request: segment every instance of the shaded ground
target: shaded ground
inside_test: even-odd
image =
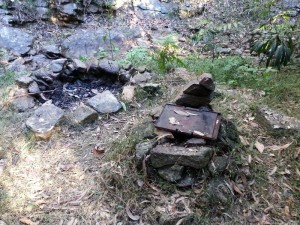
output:
[[[28,113],[16,114],[6,108],[0,111],[0,157],[5,159],[5,171],[1,174],[0,187],[0,219],[9,224],[20,224],[20,219],[24,217],[40,224],[152,224],[158,224],[158,219],[162,214],[195,213],[196,217],[195,224],[298,224],[300,212],[300,176],[299,167],[300,153],[299,140],[287,135],[273,137],[267,134],[255,121],[255,106],[260,103],[270,102],[269,98],[262,93],[255,90],[239,89],[231,89],[226,86],[218,85],[220,96],[213,101],[214,110],[220,112],[237,125],[242,143],[239,149],[230,153],[237,163],[239,168],[247,177],[241,176],[235,180],[234,202],[224,209],[211,205],[204,190],[207,184],[206,180],[201,181],[190,189],[180,189],[161,180],[149,187],[143,184],[144,174],[136,170],[134,163],[134,146],[141,138],[149,123],[142,121],[149,121],[149,114],[152,109],[165,103],[172,99],[178,89],[173,81],[174,77],[167,75],[158,79],[163,86],[163,95],[148,101],[135,102],[128,106],[128,110],[114,115],[105,115],[93,124],[83,127],[69,127],[64,124],[57,128],[54,137],[47,141],[36,141],[26,130],[23,123],[28,117]],[[51,38],[68,34],[68,29],[64,30],[64,34],[54,26],[49,28]],[[298,112],[300,103],[295,100],[293,104],[287,104],[286,111]],[[170,33],[168,29],[160,30],[160,28],[172,24],[171,19],[167,24],[163,21],[155,22],[159,27],[159,32]],[[140,215],[141,219],[134,223],[128,216],[128,208],[135,215]],[[259,152],[254,145],[257,140],[265,146],[264,152]],[[99,26],[98,21],[93,20],[81,26],[86,27]],[[273,150],[269,146],[282,146],[292,143],[287,149]],[[147,22],[136,20],[140,23]]]

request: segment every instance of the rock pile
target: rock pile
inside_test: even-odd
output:
[[[147,165],[150,177],[157,179],[157,175],[168,182],[176,183],[177,186],[182,187],[191,186],[200,178],[207,176],[221,176],[228,172],[229,168],[232,164],[232,160],[227,156],[228,150],[232,150],[239,142],[237,132],[233,124],[217,116],[215,120],[206,120],[204,117],[216,114],[211,109],[210,103],[213,97],[215,86],[211,74],[203,74],[197,79],[184,86],[181,93],[175,100],[176,105],[171,105],[171,108],[175,113],[169,111],[166,118],[166,108],[170,108],[168,103],[155,123],[156,128],[154,132],[157,135],[155,139],[140,143],[136,147],[136,163],[140,167],[147,154],[148,156]],[[197,127],[201,129],[201,120],[204,125],[203,129],[209,131],[208,127],[212,127],[214,132],[218,132],[215,137],[199,132],[192,131]],[[162,121],[167,125],[164,129],[161,125]],[[168,116],[178,114],[178,117],[174,116],[168,118]],[[196,124],[187,121],[195,121],[200,124]],[[201,119],[202,112],[205,116]]]

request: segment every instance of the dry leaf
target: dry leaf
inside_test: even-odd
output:
[[[258,141],[256,141],[255,144],[255,146],[260,153],[264,153],[263,152],[265,148],[263,144]]]
[[[174,110],[175,113],[182,116],[189,116],[190,114],[184,111],[178,110]]]
[[[250,165],[252,161],[252,157],[249,153],[248,158],[248,162]]]
[[[232,182],[232,186],[234,191],[241,195],[243,195],[243,193],[238,187],[235,183],[236,182]]]
[[[67,225],[76,225],[78,222],[79,221],[75,218],[73,217],[68,221]]]
[[[296,168],[296,172],[298,176],[300,176],[300,172],[298,168]]]
[[[244,137],[240,135],[239,138],[241,142],[244,146],[248,146],[249,144],[249,143],[246,139],[245,137],[244,139]]]
[[[281,151],[286,149],[294,142],[289,143],[281,146],[276,145],[270,146],[267,147],[267,148],[274,151]]]
[[[29,218],[23,217],[24,218],[20,218],[19,221],[24,224],[29,225],[37,225],[40,223],[36,223],[30,220]]]
[[[276,165],[269,174],[270,177],[271,175],[272,177],[273,173],[274,175],[277,170],[278,169]]]
[[[290,216],[290,211],[288,206],[285,206],[284,209],[284,213],[286,216]]]
[[[129,218],[132,220],[136,221],[140,219],[140,216],[136,215],[133,215],[129,208],[129,204],[127,204],[126,207],[126,212]]]
[[[164,138],[173,139],[174,139],[174,137],[172,133],[168,131],[163,130],[155,128],[154,133],[158,136],[157,139],[158,141]]]
[[[180,124],[176,119],[175,117],[170,117],[169,119],[169,123],[173,125],[180,125]]]

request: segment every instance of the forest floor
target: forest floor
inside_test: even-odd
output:
[[[296,68],[290,67],[274,73],[274,80],[269,83],[273,85],[272,90],[264,91],[263,80],[257,80],[262,86],[255,88],[253,82],[235,87],[225,84],[218,74],[216,78],[217,92],[221,94],[212,101],[212,108],[234,123],[239,131],[241,146],[229,154],[247,177],[242,176],[235,180],[234,201],[226,208],[220,208],[207,204],[204,188],[207,184],[206,180],[197,183],[191,188],[182,189],[166,182],[160,182],[150,187],[144,184],[144,172],[136,169],[134,158],[134,146],[140,141],[147,126],[151,120],[149,115],[153,108],[163,105],[171,100],[179,88],[176,83],[172,84],[173,75],[167,74],[158,77],[156,81],[163,87],[163,93],[152,99],[139,99],[128,105],[127,110],[113,115],[104,115],[91,125],[80,127],[70,127],[63,123],[57,129],[49,141],[38,140],[28,133],[24,124],[30,113],[16,113],[7,107],[0,110],[0,166],[6,164],[0,175],[0,219],[9,224],[27,224],[31,225],[62,224],[72,225],[79,224],[114,224],[118,225],[133,224],[158,224],[159,217],[164,214],[191,213],[195,215],[195,224],[286,224],[295,225],[300,223],[300,148],[299,137],[287,135],[271,136],[255,121],[256,105],[267,104],[292,116],[300,118],[299,105],[299,92],[297,88],[299,73]],[[220,59],[211,62],[221,74],[223,67],[216,64],[221,61],[233,62],[221,57]],[[9,86],[1,86],[0,93],[14,88],[14,83]],[[189,68],[195,72],[210,72],[202,68]],[[195,48],[184,43],[185,52]],[[141,218],[136,221],[132,220],[137,214]],[[202,61],[201,57],[193,60]],[[59,29],[54,32],[63,32]],[[258,142],[260,149],[256,147]]]

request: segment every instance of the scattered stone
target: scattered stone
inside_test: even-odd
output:
[[[29,109],[33,108],[35,106],[35,102],[33,97],[29,96],[20,96],[22,97],[18,97],[14,99],[13,98],[12,104],[13,108],[19,112],[24,112],[28,110]]]
[[[194,215],[190,213],[191,214],[183,213],[179,213],[175,214],[173,213],[171,214],[164,214],[160,217],[159,221],[159,225],[178,225],[176,224],[185,225],[189,225],[193,224],[194,219]]]
[[[0,48],[2,48],[10,50],[15,54],[20,55],[24,55],[29,52],[32,46],[34,38],[33,36],[27,33],[22,30],[16,28],[6,27],[3,26],[0,30]]]
[[[144,73],[146,70],[146,66],[141,66],[137,68],[137,69],[139,73]]]
[[[230,184],[230,181],[225,180],[223,177],[218,177],[214,178],[209,182],[208,187],[207,193],[209,197],[209,202],[213,205],[219,205],[227,208],[231,206],[234,200],[234,196],[233,191]]]
[[[229,158],[226,156],[216,156],[210,163],[208,168],[210,173],[214,175],[219,174],[220,174],[224,173],[227,168],[229,164]]]
[[[0,225],[7,225],[4,221],[0,220]]]
[[[53,79],[50,75],[50,72],[43,68],[42,68],[38,70],[33,72],[32,75],[36,77],[34,78],[36,78],[45,82],[47,83],[45,84],[49,84],[53,83]]]
[[[80,72],[85,72],[87,69],[86,65],[85,64],[85,63],[78,59],[73,59],[74,66],[77,71]]]
[[[202,14],[205,8],[205,6],[204,4],[194,5],[187,3],[183,3],[179,5],[178,10],[178,14],[181,19],[194,17]]]
[[[87,101],[87,104],[96,110],[97,112],[102,113],[113,113],[119,111],[121,108],[122,107],[120,103],[117,99],[109,90],[102,92],[91,98]]]
[[[169,8],[166,7],[166,4],[162,3],[158,0],[148,0],[147,2],[141,1],[133,1],[133,6],[138,8],[142,10],[156,12],[156,13],[158,12],[164,14],[168,13],[169,12]]]
[[[140,87],[149,94],[154,94],[158,91],[159,91],[160,88],[160,84],[152,83],[141,83],[143,84],[139,84],[139,88]]]
[[[204,146],[191,148],[187,148],[175,146],[163,146],[159,145],[152,149],[150,158],[152,167],[159,168],[164,166],[177,164],[179,165],[192,167],[198,169],[203,168],[208,165],[214,151],[213,148]]]
[[[58,46],[53,44],[54,45],[47,45],[43,47],[42,51],[45,56],[50,59],[57,59],[61,57],[61,53]]]
[[[200,82],[199,80],[199,84],[206,88],[207,89],[213,91],[215,90],[215,86],[213,78],[211,74],[209,73],[203,73],[199,78]]]
[[[300,132],[300,120],[297,119],[293,117],[290,117],[280,112],[263,105],[257,107],[256,119],[259,124],[269,132],[272,133],[289,132],[293,133],[298,132]]]
[[[176,182],[176,185],[179,187],[188,187],[192,186],[195,182],[196,178],[195,174],[187,170],[183,177],[183,178]]]
[[[219,132],[217,140],[219,148],[226,151],[230,151],[237,148],[238,147],[240,143],[239,134],[237,129],[233,122],[230,121],[223,118],[222,118]]]
[[[133,77],[132,77],[130,81],[132,82],[130,83],[136,84],[140,84],[140,83],[149,81],[152,77],[150,73],[149,72],[145,72],[143,73],[139,73],[137,74]]]
[[[135,92],[135,86],[124,86],[123,89],[122,94],[122,98],[121,96],[122,100],[123,100],[127,102],[132,102],[134,98]]]
[[[119,81],[120,81],[125,84],[126,83],[130,81],[131,76],[130,72],[123,69],[122,68],[119,72]]]
[[[127,71],[131,69],[132,68],[132,64],[129,62],[124,65],[122,65],[122,68]]]
[[[18,77],[16,80],[16,84],[21,88],[27,88],[33,81],[33,79],[29,76],[20,76],[22,77]]]
[[[213,95],[211,93],[211,95],[207,97],[202,97],[190,95],[184,94],[180,96],[175,102],[177,105],[189,107],[198,108],[202,106],[209,105],[209,104],[212,100],[213,99]]]
[[[201,138],[193,138],[189,139],[189,140],[185,142],[185,146],[189,147],[202,146],[206,145],[206,140]]]
[[[118,63],[115,61],[110,60],[106,59],[103,59],[99,61],[98,67],[100,70],[101,71],[109,75],[114,75],[114,76],[118,75],[119,73],[120,68],[119,67]],[[115,78],[117,77],[113,77]]]
[[[53,73],[58,73],[62,71],[65,64],[67,60],[68,59],[63,58],[61,59],[57,59],[52,61],[50,66]]]
[[[135,157],[136,163],[138,167],[142,167],[142,163],[144,159],[144,158],[148,153],[149,155],[150,150],[154,148],[157,143],[156,141],[145,141],[147,142],[142,142],[137,144],[135,148]]]
[[[13,71],[16,72],[20,72],[25,70],[26,69],[25,64],[24,66],[25,61],[23,57],[19,57],[16,59],[11,63],[7,66],[7,70]]]
[[[64,114],[63,110],[48,102],[47,102],[44,104],[36,110],[35,111],[33,115],[26,121],[26,125],[29,129],[35,133],[36,137],[38,137],[42,139],[49,139],[55,126],[62,118]]]
[[[158,169],[158,174],[164,179],[169,182],[175,182],[181,179],[184,171],[184,166],[176,165],[171,165],[173,166],[168,166],[161,168]]]
[[[231,48],[220,48],[220,47],[215,50],[220,54],[230,54],[232,50]]]
[[[40,89],[38,83],[37,85],[37,81],[36,83],[35,81],[31,83],[28,88],[28,92],[31,93],[40,93]]]
[[[89,107],[83,104],[82,104],[73,111],[70,116],[71,121],[75,124],[86,125],[84,124],[90,123],[98,119],[98,114],[96,111]]]

